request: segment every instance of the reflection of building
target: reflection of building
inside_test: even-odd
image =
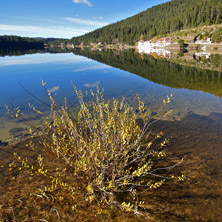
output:
[[[170,38],[161,38],[155,42],[154,39],[146,41],[140,40],[138,43],[137,49],[140,54],[149,54],[155,56],[166,58],[172,57],[171,56],[171,52],[164,49],[164,47],[165,47],[173,43]]]
[[[199,53],[194,53],[194,56],[197,57],[206,57],[204,58],[209,59],[211,55],[211,53],[201,52],[197,52]]]
[[[153,44],[152,40],[148,41],[144,41],[142,40],[138,42],[138,47],[152,47],[152,43]]]
[[[138,47],[138,52],[141,54],[149,54],[155,57],[156,56],[163,58],[170,58],[172,53],[171,52],[166,50],[162,48],[158,48],[144,47]]]
[[[74,48],[74,44],[71,44],[67,43],[66,46],[68,48]]]

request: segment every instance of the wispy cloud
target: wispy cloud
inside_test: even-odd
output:
[[[49,23],[53,23],[58,25],[59,24],[64,24],[65,22],[63,20],[59,19],[47,18],[40,16],[34,16],[30,17],[29,15],[29,17],[25,16],[12,16],[14,15],[10,16],[10,20],[11,19],[15,21],[17,21],[21,22],[19,21],[25,22],[23,21],[27,22],[28,19],[29,23],[31,21],[40,22]]]
[[[65,20],[70,21],[74,23],[86,25],[100,27],[107,25],[109,24],[105,22],[91,21],[93,20],[86,20],[75,18],[64,18]]]
[[[60,86],[54,86],[53,88],[49,89],[48,90],[49,93],[56,93],[60,88]]]
[[[101,16],[97,16],[99,17],[94,16],[93,19],[97,19],[102,20],[104,18]]]
[[[73,72],[80,72],[94,70],[96,70],[107,69],[111,67],[104,64],[102,64],[100,65],[90,66],[77,69],[73,70]]]
[[[81,4],[85,4],[89,6],[89,7],[93,6],[93,4],[87,0],[73,0],[74,3]]]
[[[37,36],[46,37],[59,37],[70,38],[75,36],[82,35],[90,31],[91,30],[84,29],[80,29],[64,26],[47,26],[43,27],[35,26],[28,26],[12,25],[8,25],[0,24],[0,34],[7,34],[24,35],[22,36],[26,35],[34,37],[39,37]]]
[[[90,88],[94,88],[99,86],[100,85],[100,81],[96,81],[98,82],[90,83],[85,83],[84,86]]]
[[[73,56],[73,54],[44,54],[44,56],[43,56],[39,54],[34,54],[36,55],[27,55],[19,57],[4,57],[4,58],[0,60],[0,67],[3,66],[25,65],[38,64],[47,64],[51,63],[56,64],[74,64],[78,63],[82,64],[84,62],[88,62],[88,59],[83,57],[77,56]]]

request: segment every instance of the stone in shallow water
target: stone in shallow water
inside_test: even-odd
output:
[[[16,127],[18,128],[13,128],[9,131],[11,134],[15,134],[23,131],[24,129],[21,127]]]
[[[222,120],[222,113],[219,113],[214,112],[210,113],[209,117],[210,119],[219,123],[220,122],[221,124]]]
[[[16,127],[14,128],[13,128],[10,130],[9,131],[11,135],[15,138],[17,138],[23,136],[23,131],[25,130],[21,127]]]
[[[8,144],[8,142],[3,142],[1,139],[0,142],[0,146],[7,146]]]
[[[152,112],[151,115],[151,116],[155,116],[157,113],[156,112]]]

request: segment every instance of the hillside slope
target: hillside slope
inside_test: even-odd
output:
[[[163,36],[165,34],[186,28],[199,27],[197,26],[216,24],[222,23],[222,0],[172,0],[172,1],[159,5],[153,7],[136,15],[121,21],[104,27],[91,32],[79,37],[75,37],[71,39],[71,42],[75,44],[80,44],[82,41],[85,45],[91,42],[114,43],[120,42],[121,43],[126,43],[132,45],[140,39],[149,39],[157,35]]]

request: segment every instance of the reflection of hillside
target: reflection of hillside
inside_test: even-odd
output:
[[[188,53],[179,55],[180,56],[176,55],[171,56],[170,61],[174,62],[175,63],[187,66],[190,66],[203,69],[214,70],[220,72],[222,71],[222,55],[220,54],[215,54],[215,51],[214,53],[201,51],[201,52]]]
[[[74,52],[75,54],[84,56],[98,61],[136,74],[156,83],[175,88],[183,88],[195,90],[199,90],[213,94],[217,96],[222,97],[222,73],[215,71],[200,69],[193,67],[186,66],[182,66],[166,60],[162,59],[156,59],[149,55],[141,55],[132,50],[122,51],[119,52],[119,55],[114,55],[111,50],[103,51],[92,51],[88,49],[82,50],[75,49]]]

